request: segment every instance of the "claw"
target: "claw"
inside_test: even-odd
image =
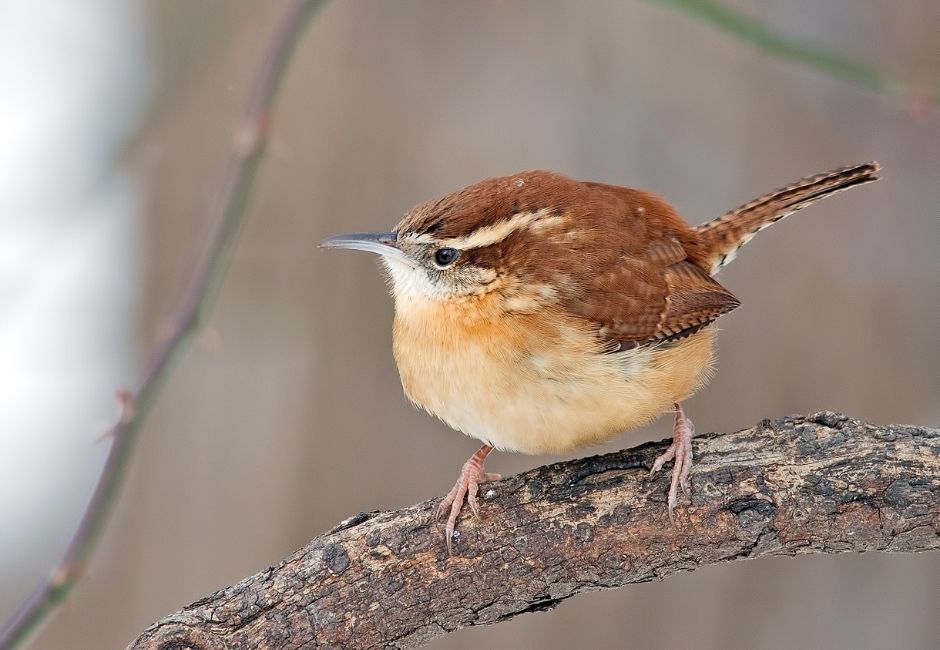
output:
[[[467,502],[471,509],[475,517],[479,518],[479,509],[477,501],[477,497],[479,486],[478,482],[471,482],[468,489]]]
[[[662,467],[667,462],[675,457],[676,444],[673,442],[666,452],[658,456],[655,460],[649,475],[651,477],[655,475]]]
[[[689,419],[685,417],[680,405],[675,403],[675,425],[673,435],[673,442],[667,450],[655,459],[650,475],[652,476],[661,469],[664,464],[671,460],[675,460],[671,476],[671,481],[667,501],[667,507],[670,520],[675,524],[675,517],[674,512],[677,501],[679,488],[686,495],[690,495],[689,474],[693,459],[691,440],[694,433],[694,427]]]
[[[462,509],[465,498],[474,515],[479,517],[479,509],[477,497],[480,484],[498,480],[502,477],[498,474],[484,472],[483,464],[488,454],[492,451],[493,447],[485,444],[463,465],[458,480],[454,486],[441,502],[437,511],[437,519],[440,520],[444,513],[450,511],[445,527],[446,541],[448,556],[452,555],[452,541],[455,532],[457,518]]]

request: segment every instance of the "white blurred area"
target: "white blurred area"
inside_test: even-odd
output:
[[[141,205],[137,181],[118,168],[122,145],[140,118],[148,84],[140,4],[121,0],[20,0],[0,0],[0,325],[0,584],[31,584],[42,579],[64,549],[90,495],[110,442],[94,442],[117,416],[116,390],[133,381],[135,310],[139,282]]]

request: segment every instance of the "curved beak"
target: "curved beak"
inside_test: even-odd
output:
[[[319,248],[332,248],[358,250],[374,253],[386,257],[395,259],[412,264],[407,255],[397,247],[397,235],[393,232],[385,233],[353,233],[334,236],[323,241],[319,244]]]

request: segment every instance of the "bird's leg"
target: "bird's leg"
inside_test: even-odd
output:
[[[462,509],[465,498],[475,516],[479,516],[477,497],[479,485],[486,482],[495,481],[502,477],[498,474],[485,472],[484,467],[485,459],[494,448],[489,445],[483,445],[465,462],[455,485],[440,503],[437,513],[438,520],[449,510],[449,514],[445,529],[448,555],[452,555],[452,539],[454,532],[457,518]]]
[[[684,414],[680,405],[675,403],[675,421],[673,437],[673,443],[666,451],[655,459],[650,475],[654,475],[667,461],[675,459],[668,496],[667,506],[670,519],[674,522],[674,511],[677,501],[679,486],[685,494],[689,494],[688,475],[692,464],[693,456],[691,442],[694,432],[694,427],[691,421]]]

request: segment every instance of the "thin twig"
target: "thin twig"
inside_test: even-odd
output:
[[[187,291],[181,301],[171,334],[156,347],[147,361],[136,392],[122,392],[122,416],[111,432],[113,442],[92,497],[65,553],[48,578],[30,594],[0,631],[0,650],[15,648],[27,640],[65,598],[82,575],[107,523],[120,490],[131,454],[141,428],[157,399],[161,389],[190,342],[210,313],[229,264],[252,186],[264,152],[271,121],[271,111],[293,51],[315,11],[325,4],[325,0],[295,0],[287,10],[270,42],[239,130],[214,214],[211,235]]]
[[[782,34],[765,24],[742,13],[711,0],[650,0],[655,3],[666,4],[706,22],[731,35],[748,42],[776,56],[802,64],[828,75],[854,84],[878,93],[910,101],[918,99],[917,94],[924,94],[935,103],[940,103],[940,81],[935,80],[922,87],[883,70],[873,64],[857,60],[808,41]]]

